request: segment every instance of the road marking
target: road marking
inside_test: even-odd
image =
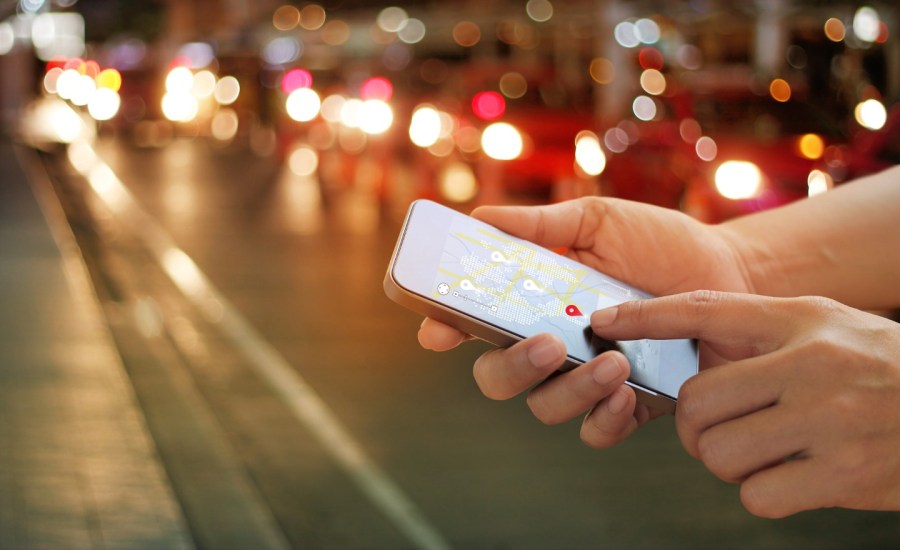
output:
[[[76,141],[69,146],[68,158],[75,170],[85,177],[96,195],[120,222],[131,227],[183,295],[197,307],[206,320],[218,327],[246,357],[252,366],[288,406],[297,420],[313,433],[323,446],[377,508],[418,548],[429,550],[450,549],[451,545],[427,519],[413,502],[385,472],[372,460],[316,392],[276,349],[259,334],[212,284],[190,257],[175,245],[174,241],[155,219],[143,210],[122,182],[86,141]]]

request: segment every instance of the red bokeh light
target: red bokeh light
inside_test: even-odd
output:
[[[502,95],[496,92],[490,91],[477,93],[473,98],[472,103],[472,109],[476,116],[484,120],[494,120],[499,118],[505,113],[506,103]]]
[[[177,67],[185,67],[190,68],[191,62],[187,57],[183,56],[177,56],[172,59],[169,65],[169,70],[173,69]]]
[[[638,59],[641,67],[646,70],[651,69],[662,70],[664,66],[664,60],[660,51],[655,48],[645,48],[640,51]]]
[[[66,62],[67,62],[66,58],[62,57],[54,57],[48,61],[45,68],[45,71],[48,72],[52,69],[55,68],[65,69]]]
[[[366,80],[360,87],[360,97],[364,100],[368,100],[372,99],[384,101],[389,101],[393,94],[393,86],[389,80],[383,77],[373,77]]]
[[[311,87],[313,79],[311,74],[308,70],[296,68],[298,69],[293,69],[284,74],[280,84],[282,91],[288,94],[298,89]]]
[[[78,57],[74,57],[65,62],[63,66],[64,71],[70,69],[75,70],[82,74],[85,74],[86,68],[84,60]]]
[[[100,66],[96,61],[92,60],[85,61],[85,74],[90,77],[96,79],[100,72]]]

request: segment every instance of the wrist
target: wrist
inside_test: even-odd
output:
[[[765,244],[750,238],[732,224],[725,223],[712,227],[726,247],[735,271],[741,279],[741,283],[747,292],[753,294],[774,295],[771,281],[779,279],[776,275],[781,267],[773,265],[776,261],[775,256],[768,249]]]

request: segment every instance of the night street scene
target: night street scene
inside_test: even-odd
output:
[[[723,0],[282,1],[275,0],[0,0],[0,549],[265,549],[887,548],[900,546],[900,420],[875,405],[900,403],[900,343],[895,286],[880,303],[836,292],[828,319],[881,327],[868,346],[894,378],[859,381],[873,392],[871,411],[838,394],[820,402],[841,405],[828,427],[883,450],[866,455],[842,438],[831,455],[817,449],[817,403],[800,416],[808,431],[783,428],[774,419],[794,394],[787,391],[747,410],[709,377],[762,365],[771,344],[760,336],[732,355],[690,326],[685,334],[602,339],[594,311],[654,295],[706,290],[788,297],[791,293],[730,284],[727,255],[703,265],[691,249],[673,245],[683,228],[718,236],[758,226],[783,238],[780,265],[820,261],[853,270],[838,252],[806,256],[787,229],[808,216],[810,247],[855,239],[859,254],[877,249],[859,235],[897,205],[900,156],[900,5],[893,1]],[[582,359],[565,343],[571,371],[538,370],[533,347],[496,348],[559,327],[587,349]],[[882,201],[866,215],[808,215],[807,204],[855,203],[852,181],[889,175]],[[828,464],[832,454],[844,460],[836,473],[795,482],[766,508],[753,489],[761,478]],[[869,274],[900,259],[896,213],[880,253],[857,270]],[[571,217],[572,205],[601,205],[634,231]],[[728,428],[745,442],[726,468],[712,444]],[[729,403],[733,415],[708,422],[694,438],[702,403]],[[809,268],[795,288],[826,288],[824,270]],[[518,210],[480,210],[479,217],[505,231],[454,216],[485,206],[516,206]],[[786,442],[785,451],[750,465],[773,437]],[[808,317],[792,317],[768,330],[795,333]],[[588,245],[600,256],[590,273],[556,253],[586,264]],[[680,277],[681,270],[702,265],[702,284]],[[541,205],[558,205],[557,216],[526,217]],[[846,372],[861,372],[845,352],[834,352]],[[812,391],[825,387],[826,374],[801,382]],[[414,232],[411,205],[420,213],[424,236]],[[678,224],[653,226],[642,213]],[[599,379],[616,364],[621,379]],[[755,392],[760,375],[738,387]],[[586,245],[561,235],[577,229]],[[423,280],[417,295],[404,280]]]

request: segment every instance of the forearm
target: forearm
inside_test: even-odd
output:
[[[748,285],[755,293],[778,296],[823,295],[859,308],[880,309],[900,307],[900,166],[885,171],[839,187],[827,193],[780,208],[747,216],[724,223],[719,227],[726,239],[731,241],[741,260]]]

